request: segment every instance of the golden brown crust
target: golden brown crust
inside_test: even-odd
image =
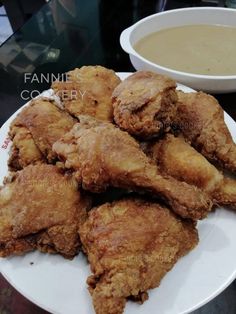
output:
[[[23,155],[23,151],[29,151],[32,147],[34,152],[38,151],[39,152],[51,162],[56,158],[52,151],[52,144],[71,129],[75,122],[73,118],[65,112],[60,109],[56,106],[54,101],[48,98],[44,98],[40,97],[31,101],[30,104],[23,109],[12,123],[10,129],[10,135],[13,140],[15,146],[17,145],[20,151],[18,155]],[[30,133],[34,142],[29,138],[25,142],[25,138],[19,135],[19,131],[21,131],[22,127]],[[21,164],[35,163],[34,155],[32,161],[28,160],[21,160]],[[30,144],[30,148],[26,146]]]
[[[176,122],[181,131],[186,139],[202,154],[212,162],[217,164],[226,169],[236,174],[236,145],[233,141],[232,137],[224,120],[224,113],[216,99],[212,96],[202,92],[194,93],[188,93],[178,92],[178,97],[179,101],[176,118]]]
[[[157,168],[141,150],[138,143],[126,132],[120,130],[110,123],[96,122],[96,119],[89,117],[80,117],[81,122],[75,125],[70,132],[53,145],[54,150],[64,163],[66,168],[73,170],[77,179],[82,185],[83,188],[92,192],[102,192],[109,186],[150,192],[164,200],[168,204],[179,214],[183,217],[196,219],[200,219],[206,216],[211,207],[211,202],[208,196],[198,189],[183,182],[180,182],[170,177],[164,177],[159,174]]]
[[[170,125],[176,113],[176,105],[177,97],[175,89],[176,85],[175,81],[165,76],[146,71],[138,71],[130,76],[116,87],[113,94],[114,120],[120,128],[128,132],[133,135],[145,138],[156,136],[161,132],[170,130]]]
[[[31,134],[28,129],[23,126],[16,126],[12,125],[10,133],[10,137],[11,137],[13,141],[8,162],[9,170],[14,171],[20,170],[28,165],[33,164],[31,165],[45,163],[46,161],[44,157],[36,145]]]
[[[163,139],[153,144],[146,144],[145,150],[150,157],[156,162],[160,170],[163,174],[167,174],[181,181],[187,182],[189,184],[194,185],[208,193],[215,205],[226,205],[236,209],[236,180],[224,177],[222,173],[216,168],[202,155],[192,147],[181,137],[175,137],[168,133]]]
[[[42,164],[44,165],[29,166],[18,172],[12,177],[11,182],[6,183],[0,190],[0,256],[6,256],[12,254],[19,254],[34,248],[44,251],[58,252],[67,257],[71,258],[78,252],[79,244],[79,240],[77,232],[79,224],[85,221],[86,215],[86,209],[89,205],[89,200],[78,191],[78,186],[76,182],[71,176],[62,174],[56,166]]]
[[[170,175],[179,180],[184,181],[192,185],[194,185],[204,190],[211,195],[211,192],[217,189],[221,183],[223,179],[222,173],[217,170],[213,165],[209,163],[205,157],[199,153],[192,147],[184,139],[180,137],[176,137],[168,133],[163,139],[155,143],[152,147],[152,157],[158,164],[159,168],[162,172]]]
[[[219,188],[214,191],[213,196],[214,202],[219,205],[226,206],[227,206],[234,210],[236,209],[236,180],[232,178],[224,177],[224,178]]]
[[[95,310],[97,314],[118,314],[123,313],[124,306],[127,298],[131,296],[141,301],[147,299],[146,290],[157,287],[163,277],[174,265],[181,256],[186,254],[198,244],[198,234],[193,222],[183,221],[178,218],[166,208],[156,203],[147,202],[140,199],[124,199],[111,204],[107,203],[90,211],[88,220],[81,226],[80,231],[81,240],[91,265],[91,269],[94,275],[88,278],[89,290],[92,297]]]
[[[82,114],[90,115],[95,117],[98,119],[106,121],[112,121],[113,117],[113,112],[111,100],[111,96],[114,89],[121,81],[114,71],[101,66],[83,66],[83,67],[74,69],[73,71],[68,72],[68,82],[61,82],[57,81],[52,84],[52,87],[54,91],[60,98],[66,111],[67,111],[72,115],[76,117]]]

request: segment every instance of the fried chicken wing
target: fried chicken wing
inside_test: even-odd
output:
[[[54,161],[55,155],[52,151],[52,144],[56,141],[72,128],[75,122],[75,120],[68,114],[57,107],[52,99],[44,98],[38,98],[31,101],[30,105],[29,105],[23,109],[12,123],[10,129],[10,136],[18,152],[17,155],[10,157],[11,163],[12,163],[14,159],[14,164],[18,164],[22,166],[30,164],[34,164],[37,158],[42,159],[42,154],[50,162]]]
[[[195,219],[199,219],[206,216],[211,207],[211,202],[208,196],[198,189],[183,182],[180,182],[170,177],[165,177],[160,175],[157,168],[141,150],[138,143],[126,132],[120,130],[110,123],[100,122],[90,117],[80,116],[80,123],[76,124],[67,134],[53,145],[53,149],[64,163],[66,168],[73,170],[78,181],[81,182],[83,188],[92,192],[99,192],[103,191],[109,186],[146,191],[150,192],[158,196],[173,208],[181,216]]]
[[[211,164],[204,156],[199,153],[188,143],[181,137],[175,137],[169,133],[161,140],[153,144],[148,145],[147,149],[149,154],[154,159],[162,173],[167,174],[177,179],[196,186],[208,193],[216,205],[229,205],[236,209],[236,180],[234,179],[224,177],[222,173]]]
[[[102,120],[108,121],[112,121],[113,115],[113,110],[111,100],[111,96],[114,89],[120,82],[120,80],[113,70],[107,69],[101,66],[83,66],[67,73],[68,81],[64,82],[57,81],[52,84],[52,87],[55,92],[60,98],[64,106],[65,110],[77,118],[81,114],[85,114],[90,115]]]
[[[44,157],[36,145],[31,134],[28,129],[22,126],[15,126],[13,125],[11,129],[11,137],[13,141],[8,162],[9,169],[12,171],[20,170],[30,164],[40,164],[46,162]]]
[[[90,203],[88,197],[83,196],[79,191],[77,182],[70,175],[63,175],[56,166],[43,164],[41,165],[30,165],[22,170],[17,172],[13,177],[8,179],[4,186],[0,190],[0,256],[3,257],[13,254],[21,254],[30,250],[37,249],[44,252],[59,253],[66,257],[70,258],[74,256],[78,251],[80,243],[78,235],[78,227],[86,218],[87,214],[86,210]]]
[[[176,107],[177,95],[175,89],[177,84],[173,80],[165,76],[146,71],[138,71],[126,79],[116,87],[113,94],[114,120],[120,128],[128,132],[133,135],[145,138],[156,136],[161,132],[169,130],[174,116],[176,112]]]
[[[224,121],[224,112],[215,98],[202,92],[194,93],[188,93],[178,92],[178,97],[179,101],[176,118],[176,123],[187,140],[201,153],[212,162],[218,164],[222,167],[236,174],[236,145],[233,141],[232,137]]]
[[[170,210],[155,203],[147,202],[140,199],[125,199],[112,203],[107,203],[89,212],[89,217],[85,223],[80,227],[80,235],[83,247],[88,256],[89,261],[91,265],[91,269],[94,274],[88,278],[89,291],[92,297],[96,314],[119,314],[123,313],[127,298],[131,297],[136,300],[143,302],[147,299],[147,290],[157,287],[167,272],[171,269],[181,256],[185,255],[197,245],[198,241],[198,234],[193,222],[187,221],[183,221],[175,216]]]

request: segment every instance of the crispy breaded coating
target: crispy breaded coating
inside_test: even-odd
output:
[[[215,202],[219,205],[227,206],[235,210],[236,208],[236,180],[232,178],[226,177],[225,176],[221,184],[218,189],[219,190],[216,190],[213,196],[215,200]]]
[[[159,135],[162,131],[168,131],[176,112],[176,107],[177,95],[175,90],[176,86],[175,81],[163,75],[160,75],[152,72],[144,71],[138,71],[127,78],[114,89],[113,96],[114,119],[119,127],[133,135],[144,138],[147,138]]]
[[[68,133],[53,145],[53,150],[64,163],[65,168],[73,170],[77,179],[81,184],[84,189],[97,193],[105,190],[109,186],[134,190],[150,192],[164,200],[174,211],[183,217],[195,219],[200,219],[206,216],[211,207],[211,202],[208,196],[200,190],[183,182],[180,182],[168,176],[163,176],[159,173],[157,168],[141,150],[138,143],[127,133],[114,126],[113,124],[99,121],[91,117],[85,116],[80,116],[80,123],[76,124]]]
[[[60,98],[65,109],[67,111],[74,116],[77,117],[82,114],[90,115],[95,117],[98,119],[106,121],[112,121],[113,117],[113,110],[111,100],[111,96],[114,89],[121,81],[114,71],[101,66],[83,66],[83,67],[74,69],[73,71],[68,72],[68,81],[64,82],[57,81],[52,84],[52,87],[55,92]]]
[[[36,145],[31,134],[28,129],[23,126],[14,126],[13,124],[10,134],[13,141],[8,162],[9,170],[14,171],[20,170],[28,165],[33,164],[39,164],[47,162],[45,158]]]
[[[216,205],[227,205],[236,209],[236,180],[232,178],[227,178],[213,165],[202,155],[192,147],[181,137],[175,137],[168,133],[163,139],[153,144],[149,144],[148,150],[150,155],[157,164],[163,174],[167,174],[181,181],[194,185],[207,192]]]
[[[86,218],[87,214],[86,210],[90,204],[89,199],[80,193],[77,182],[70,175],[63,175],[56,166],[43,164],[34,166],[30,165],[18,172],[1,187],[0,192],[0,256],[3,257],[15,254],[21,254],[30,250],[37,249],[44,252],[59,253],[66,257],[71,258],[78,253],[80,243],[78,235],[78,227]]]
[[[224,112],[216,99],[212,96],[202,92],[194,93],[188,93],[178,92],[178,98],[179,102],[175,121],[185,138],[202,154],[212,162],[217,164],[235,174],[236,172],[236,144],[235,144],[224,120]]]
[[[9,134],[15,146],[18,150],[18,156],[22,159],[14,162],[23,165],[34,164],[36,150],[42,154],[49,162],[53,162],[55,155],[52,151],[52,146],[54,142],[61,138],[64,134],[70,130],[75,123],[75,120],[67,113],[56,106],[54,101],[48,98],[42,98],[37,98],[31,101],[29,105],[22,110],[11,124]],[[19,133],[23,128],[24,133],[26,128],[31,135],[33,140],[33,143],[28,134],[27,141],[25,140],[25,136],[20,136]],[[33,153],[32,158],[24,154],[25,151],[29,152],[32,148]],[[24,159],[26,156],[27,160]]]
[[[131,297],[136,300],[143,302],[147,299],[147,290],[157,287],[167,272],[171,269],[181,256],[185,255],[197,245],[198,241],[198,234],[194,224],[189,221],[183,221],[166,208],[156,203],[147,202],[140,199],[125,199],[111,203],[107,203],[89,212],[89,217],[85,223],[80,227],[80,235],[83,247],[88,257],[93,275],[88,278],[89,291],[92,297],[96,314],[119,314],[123,313],[127,298]]]

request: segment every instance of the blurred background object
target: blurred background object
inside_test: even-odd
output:
[[[226,6],[230,8],[236,8],[236,0],[226,0]]]
[[[0,0],[0,45],[16,31],[23,26],[25,22],[35,14],[48,1],[50,0]],[[113,3],[115,7],[126,6],[130,8],[133,7],[135,17],[129,16],[130,19],[134,18],[136,20],[140,19],[154,12],[158,12],[170,9],[182,7],[197,6],[205,5],[210,6],[224,6],[225,0],[191,0],[193,1],[185,0],[133,0],[135,1],[118,2]],[[75,14],[76,6],[73,2],[65,0],[58,0],[58,3],[72,16]],[[106,3],[108,4],[107,7],[109,7],[109,1],[97,1],[101,11],[106,11]],[[226,0],[226,4],[230,7],[232,2],[236,5],[236,1]],[[128,14],[131,10],[127,10],[123,13]],[[119,15],[120,20],[125,16]],[[119,18],[117,22],[119,22]]]
[[[25,24],[25,22],[35,14],[48,0],[1,0],[0,3],[0,45],[5,41],[16,31]]]
[[[1,0],[2,3],[5,9],[11,25],[13,30],[14,31],[15,31],[21,27],[26,21],[44,5],[47,1],[45,0]]]
[[[4,6],[3,6],[0,1],[0,46],[13,32],[13,31],[6,13]]]

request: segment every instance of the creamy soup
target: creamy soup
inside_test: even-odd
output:
[[[162,30],[151,34],[138,41],[134,47],[137,52],[148,60],[159,65],[184,72],[208,75],[236,75],[236,27],[223,26],[217,25],[185,25],[187,26],[176,27]]]

